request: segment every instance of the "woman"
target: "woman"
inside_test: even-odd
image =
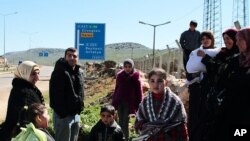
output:
[[[237,32],[236,37],[236,44],[238,45],[240,54],[231,58],[229,62],[226,66],[226,71],[228,71],[227,80],[222,83],[226,83],[225,92],[225,97],[223,101],[223,114],[221,118],[222,119],[220,123],[216,128],[218,132],[215,132],[214,141],[224,140],[228,140],[233,137],[232,133],[235,133],[235,129],[250,128],[250,103],[249,101],[250,97],[249,93],[250,93],[250,40],[250,28],[244,28]]]
[[[200,50],[197,53],[197,55],[202,57],[202,59],[201,61],[206,67],[207,72],[212,76],[217,73],[218,69],[219,66],[220,68],[220,64],[227,61],[229,57],[231,57],[239,52],[238,46],[236,44],[236,36],[237,30],[232,28],[229,28],[222,33],[222,38],[223,36],[224,43],[226,47],[222,47],[219,53],[214,57],[212,57],[205,53],[204,51]]]
[[[121,127],[125,135],[126,140],[128,140],[129,136],[128,124],[129,122],[129,115],[134,115],[138,109],[139,105],[139,104],[142,100],[143,96],[142,91],[142,87],[139,72],[135,71],[133,59],[125,59],[123,65],[123,70],[122,70],[117,74],[115,90],[112,99],[112,105],[118,110],[119,124]]]
[[[136,115],[135,128],[137,132],[141,135],[148,136],[145,137],[147,141],[187,141],[188,137],[186,125],[186,119],[187,121],[186,112],[184,106],[180,98],[167,87],[166,73],[163,69],[155,68],[149,72],[148,77],[148,81],[150,88],[148,95],[144,98],[139,107],[138,111]]]
[[[206,100],[206,96],[208,92],[211,85],[212,85],[209,79],[208,73],[204,71],[199,71],[193,74],[194,81],[188,86],[189,92],[189,108],[188,123],[188,127],[190,140],[195,141],[203,141],[205,136],[207,133],[208,128],[206,124],[207,122],[207,115],[208,117],[207,110],[205,104]],[[201,34],[201,43],[202,43],[201,47],[193,51],[190,55],[190,58],[192,54],[193,55],[197,57],[200,51],[201,52],[207,52],[207,53],[212,50],[209,49],[213,49],[215,40],[214,39],[213,33],[209,31],[203,31]],[[199,57],[200,61],[203,58]],[[189,61],[187,65],[190,65]],[[186,66],[189,67],[194,67],[192,66]]]
[[[34,103],[39,103],[44,104],[44,99],[41,92],[40,91],[35,85],[36,83],[39,79],[39,75],[40,71],[39,66],[35,63],[31,61],[24,61],[17,67],[14,73],[14,78],[12,82],[12,87],[9,98],[8,103],[7,113],[5,121],[2,126],[2,130],[0,134],[1,141],[9,141],[9,140],[20,132],[20,127],[24,126],[25,124],[25,117],[21,116],[22,111],[26,109],[29,106]]]
[[[232,105],[230,104],[233,113],[235,113],[234,115],[230,117],[230,122],[232,122],[232,124],[241,125],[245,125],[250,128],[250,103],[249,101],[250,97],[249,93],[250,93],[250,46],[250,28],[244,28],[239,31],[236,36],[237,41],[237,45],[238,45],[240,53],[239,58],[239,68],[237,72],[232,75],[231,79],[233,83],[229,88],[232,88],[232,91],[228,91],[232,93],[232,100],[231,98]]]

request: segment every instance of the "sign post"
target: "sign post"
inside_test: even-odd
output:
[[[75,48],[78,49],[79,53],[79,59],[92,60],[105,60],[105,24],[93,23],[76,23],[75,26]]]

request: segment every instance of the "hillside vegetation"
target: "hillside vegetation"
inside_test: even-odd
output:
[[[21,51],[13,52],[6,53],[6,56],[10,64],[18,64],[19,61],[28,60],[32,60],[42,65],[54,65],[55,62],[58,58],[63,57],[65,49],[57,48],[33,48],[35,49],[30,49],[25,51]],[[117,62],[117,63],[121,62],[125,59],[128,58],[139,58],[151,53],[152,53],[152,50],[147,47],[137,43],[127,42],[123,42],[125,43],[119,43],[109,44],[105,46],[105,60],[113,60]],[[40,57],[39,54],[41,52],[46,52],[48,53],[48,57]],[[80,60],[80,64],[81,63],[88,61],[94,61],[92,60]]]

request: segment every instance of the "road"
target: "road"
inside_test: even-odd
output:
[[[0,73],[0,108],[0,122],[4,120],[6,115],[8,100],[11,88],[12,88],[12,80],[14,75],[13,72],[10,72],[6,73]],[[40,75],[40,79],[36,84],[39,89],[43,92],[45,92],[49,90],[49,81],[51,73],[52,72],[54,67],[50,66],[42,66],[41,68]]]

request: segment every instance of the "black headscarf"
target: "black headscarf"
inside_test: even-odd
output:
[[[237,45],[236,44],[236,38],[237,30],[233,28],[230,28],[226,30],[222,33],[222,36],[226,35],[225,34],[229,36],[233,41],[234,43],[233,42],[233,47],[230,49],[229,49],[226,47],[221,48],[221,50],[216,57],[222,60],[226,59],[226,58],[235,54],[239,53],[239,50]]]

